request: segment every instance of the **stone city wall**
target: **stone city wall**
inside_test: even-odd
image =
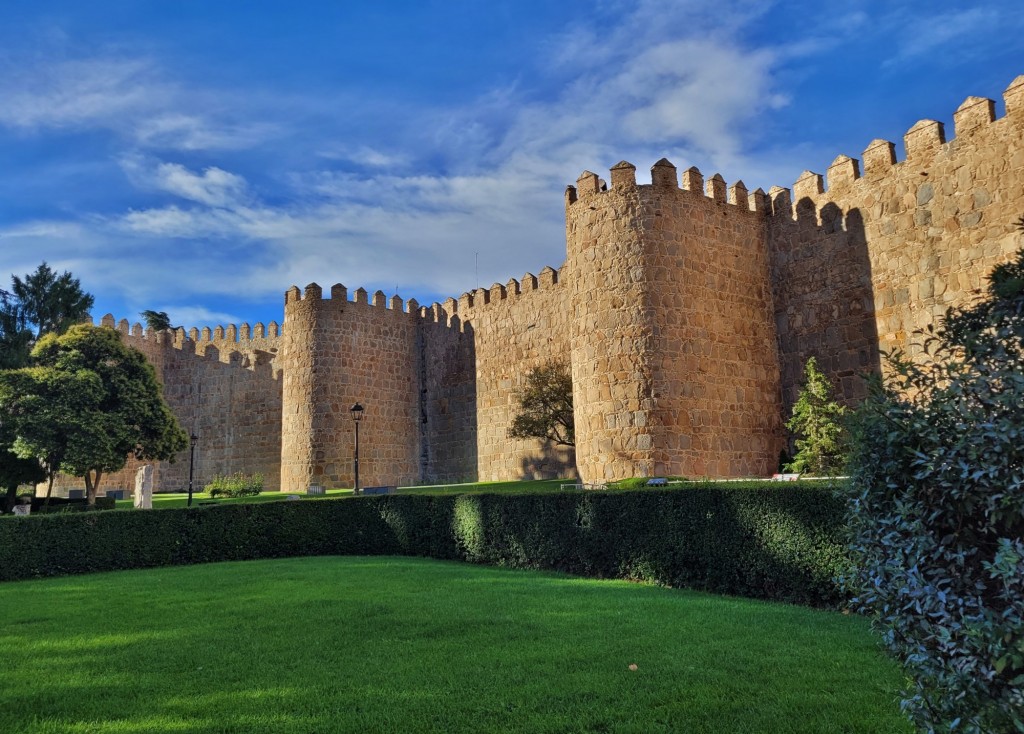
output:
[[[318,285],[311,283],[302,294],[296,286],[287,291],[285,301],[285,332],[282,346],[283,394],[281,458],[281,488],[286,491],[304,491],[311,483],[328,487],[351,486],[354,475],[353,449],[355,428],[349,408],[358,401],[365,409],[360,427],[360,481],[363,486],[417,483],[420,475],[420,393],[416,332],[420,311],[413,300],[406,312],[398,295],[389,300],[378,290],[369,303],[366,290],[359,288],[349,302],[345,286],[334,285],[327,300]]]
[[[561,272],[546,266],[537,277],[527,272],[520,281],[511,278],[506,285],[496,283],[489,289],[478,289],[444,305],[451,308],[473,336],[475,360],[475,412],[477,467],[477,481],[570,477],[575,475],[575,457],[572,448],[549,445],[535,439],[514,439],[507,436],[517,410],[516,394],[524,385],[528,372],[552,360],[562,361],[568,370],[570,358],[569,336],[570,310]]]
[[[199,491],[214,475],[238,472],[263,474],[265,490],[277,491],[280,480],[281,411],[281,372],[276,363],[280,340],[277,323],[272,322],[266,329],[261,323],[250,329],[248,324],[191,331],[188,337],[183,329],[154,333],[137,323],[130,327],[126,319],[118,322],[108,313],[100,324],[119,330],[126,345],[139,349],[153,366],[169,406],[186,432],[198,435],[194,468],[194,487]],[[133,492],[136,469],[144,463],[153,463],[155,491],[187,491],[190,450],[178,453],[173,462],[142,462],[130,457],[124,470],[103,476],[99,492],[121,489]],[[82,488],[82,479],[61,475],[55,483],[54,494],[65,495],[70,488]]]
[[[853,403],[864,394],[857,372],[879,370],[878,350],[902,349],[913,356],[921,351],[921,337],[914,334],[941,317],[949,306],[969,304],[985,286],[985,278],[995,264],[1007,261],[1023,242],[1015,223],[1024,213],[1024,79],[1021,75],[1004,92],[1005,115],[996,119],[994,100],[970,96],[953,114],[954,138],[947,141],[943,124],[933,120],[918,121],[904,136],[905,159],[898,162],[894,143],[874,139],[863,153],[863,171],[858,161],[843,155],[835,159],[824,177],[807,171],[794,186],[792,197],[786,189],[772,189],[773,211],[768,228],[786,410],[795,399],[806,358],[815,356],[840,388],[843,398]]]
[[[792,188],[748,193],[741,181],[729,187],[718,174],[706,181],[695,167],[681,174],[665,159],[653,166],[651,184],[637,185],[634,166],[624,162],[611,169],[611,187],[587,171],[566,194],[567,264],[427,307],[359,289],[349,302],[345,286],[335,285],[326,300],[317,284],[286,292],[284,331],[277,324],[152,333],[123,321],[116,328],[150,360],[183,427],[201,436],[196,456],[197,486],[216,473],[262,471],[268,489],[303,490],[311,483],[351,487],[353,426],[348,407],[358,401],[367,409],[360,429],[362,485],[509,479],[572,475],[575,461],[585,481],[663,474],[718,477],[767,474],[774,470],[783,439],[782,421],[796,397],[806,359],[815,356],[849,404],[863,396],[862,374],[880,370],[879,348],[920,354],[918,331],[979,294],[993,265],[1009,260],[1024,240],[1014,225],[1024,212],[1024,75],[1005,90],[1003,117],[992,100],[970,96],[953,114],[955,137],[947,141],[942,123],[923,119],[904,135],[905,160],[897,161],[894,143],[872,140],[860,161],[839,155],[823,176],[806,171]],[[531,367],[567,357],[572,367],[577,427],[577,452],[507,438],[517,392]],[[187,482],[187,450],[176,463],[156,465],[157,489],[181,489]],[[105,488],[132,488],[136,462],[103,483]]]

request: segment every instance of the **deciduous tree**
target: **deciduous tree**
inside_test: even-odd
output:
[[[93,504],[104,473],[120,470],[130,455],[140,459],[167,460],[189,445],[187,437],[163,399],[153,368],[140,352],[123,344],[118,331],[79,323],[62,335],[51,334],[40,339],[32,353],[37,367],[13,371],[0,378],[0,408],[9,410],[17,439],[14,446],[22,456],[30,454],[63,471],[84,477],[89,503]]]
[[[518,410],[508,434],[512,438],[536,438],[567,446],[575,446],[572,386],[571,373],[565,361],[550,361],[530,371],[527,375],[524,387],[516,395]]]

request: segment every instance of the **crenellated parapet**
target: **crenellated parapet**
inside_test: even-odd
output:
[[[531,298],[542,297],[563,286],[561,270],[546,266],[536,275],[528,272],[519,279],[512,278],[505,284],[495,283],[489,288],[478,288],[462,294],[458,299],[448,298],[442,303],[435,303],[430,307],[421,307],[420,312],[421,321],[444,324],[456,330],[464,330],[475,321],[485,317],[499,307],[514,308],[519,305],[526,306]]]
[[[303,291],[296,286],[292,286],[285,293],[285,313],[303,303],[318,310],[341,310],[360,307],[366,310],[372,309],[398,319],[419,318],[420,308],[418,302],[414,299],[405,300],[397,294],[389,298],[383,291],[377,290],[371,296],[365,289],[360,287],[353,292],[351,299],[345,285],[338,283],[331,286],[328,295],[324,295],[323,288],[315,282],[307,285]]]
[[[272,321],[266,326],[258,321],[253,329],[247,322],[239,326],[233,325],[185,329],[181,327],[156,331],[137,322],[131,325],[127,319],[118,320],[109,313],[100,318],[100,325],[117,330],[128,344],[140,350],[155,363],[159,364],[156,355],[162,350],[169,349],[178,354],[250,368],[270,363],[280,347],[281,330],[276,321]]]
[[[681,185],[676,167],[664,157],[651,168],[651,184],[638,184],[636,178],[636,166],[624,160],[610,168],[611,188],[593,172],[585,171],[579,177],[575,186],[571,185],[566,188],[565,201],[567,210],[574,206],[591,206],[596,198],[613,191],[617,193],[639,189],[652,189],[659,192],[672,191],[681,191],[690,196],[714,201],[739,211],[761,214],[767,210],[767,195],[759,188],[750,193],[742,180],[729,186],[720,173],[715,173],[706,181],[698,168],[692,167],[683,172]]]
[[[884,191],[903,176],[921,177],[920,183],[926,183],[933,170],[940,169],[940,175],[945,175],[946,169],[977,165],[976,154],[982,150],[985,163],[995,162],[991,154],[1010,143],[1020,140],[1020,128],[1024,125],[1024,74],[1016,78],[1003,93],[1005,115],[997,117],[995,100],[970,95],[952,114],[954,137],[948,139],[944,123],[931,119],[921,119],[907,130],[902,141],[903,159],[898,159],[896,143],[882,139],[872,140],[863,151],[860,160],[843,154],[835,158],[824,175],[806,170],[790,188],[773,187],[769,193],[772,214],[777,217],[798,218],[801,205],[819,211],[831,202],[841,207],[850,199],[862,198],[873,190]],[[960,180],[968,174],[959,173]]]

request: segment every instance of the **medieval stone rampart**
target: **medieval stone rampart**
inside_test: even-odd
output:
[[[637,184],[634,165],[623,162],[610,169],[610,186],[588,171],[566,193],[567,263],[426,307],[358,289],[350,302],[345,286],[335,285],[326,299],[317,284],[286,292],[283,330],[277,324],[152,333],[123,321],[116,328],[152,362],[181,425],[200,434],[196,478],[237,471],[265,473],[268,488],[296,491],[313,484],[351,486],[353,425],[348,408],[358,400],[366,409],[361,428],[361,478],[364,485],[570,476],[576,464],[584,481],[664,474],[723,477],[772,473],[785,440],[781,424],[796,396],[806,358],[815,356],[851,404],[863,395],[862,373],[880,370],[879,348],[920,352],[914,333],[939,318],[949,306],[970,303],[994,265],[1008,260],[1024,241],[1014,224],[1024,213],[1024,76],[1004,91],[1005,115],[997,118],[994,101],[971,96],[952,114],[956,136],[947,141],[942,123],[923,119],[904,135],[905,158],[898,162],[894,143],[872,140],[860,161],[839,155],[824,176],[806,171],[791,189],[755,190],[691,168],[681,173],[664,158],[652,167],[651,184]],[[530,369],[551,360],[570,361],[573,378],[578,450],[507,438],[517,393]],[[156,468],[159,489],[181,488],[187,480],[187,451],[181,461]],[[134,463],[105,486],[131,487]]]
[[[510,439],[507,434],[517,410],[516,394],[523,386],[529,370],[553,360],[569,364],[571,315],[562,272],[546,266],[535,276],[529,272],[520,280],[511,279],[504,285],[495,282],[490,289],[477,289],[445,304],[473,334],[475,365],[476,476],[480,482],[516,478],[544,478],[573,475],[575,463],[573,449],[527,440]]]
[[[192,331],[188,337],[183,329],[155,332],[124,320],[118,322],[109,314],[101,318],[101,324],[118,330],[126,344],[141,351],[154,367],[169,405],[184,429],[200,436],[195,453],[194,482],[198,491],[215,475],[240,472],[264,474],[265,489],[275,491],[280,485],[281,407],[281,369],[276,363],[280,340],[277,323],[272,322],[266,330],[261,323],[251,330],[248,324]],[[188,486],[189,450],[184,450],[171,462],[154,462],[154,486],[161,491],[184,491]],[[124,470],[103,477],[102,488],[133,490],[136,470],[141,463],[130,458]],[[61,477],[54,490],[65,494],[68,488],[81,486],[81,480],[71,477]]]
[[[771,190],[773,215],[767,221],[785,406],[793,404],[805,359],[815,355],[850,402],[863,396],[862,370],[879,370],[878,350],[901,349],[912,355],[920,352],[920,339],[913,335],[942,315],[949,306],[967,304],[984,286],[984,278],[995,264],[1006,261],[1022,242],[1014,223],[1024,214],[1024,79],[1021,75],[1004,91],[1005,115],[997,120],[993,100],[970,96],[952,115],[956,137],[947,141],[942,123],[925,119],[912,126],[902,141],[907,156],[898,162],[894,143],[874,139],[863,152],[863,169],[858,161],[843,155],[835,159],[824,176],[807,171],[794,186],[792,197],[786,189]]]

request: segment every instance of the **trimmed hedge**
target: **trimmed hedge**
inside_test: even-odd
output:
[[[846,600],[834,579],[850,567],[843,541],[843,500],[826,487],[808,485],[736,488],[718,484],[683,489],[529,494],[391,495],[173,509],[12,518],[0,522],[0,580],[195,563],[308,555],[413,555],[531,569],[549,569],[589,576],[633,579],[674,586],[820,606],[839,606]]]

